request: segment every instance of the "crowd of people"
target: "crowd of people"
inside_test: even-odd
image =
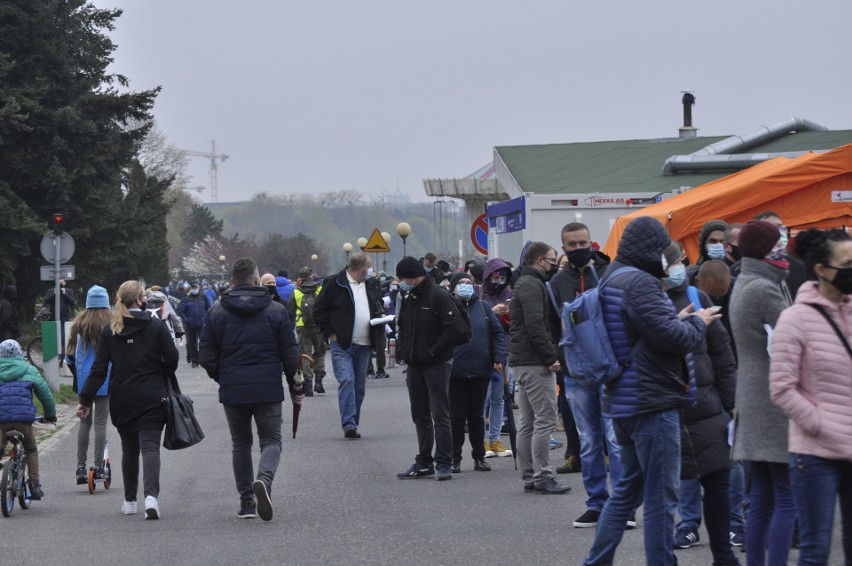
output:
[[[450,480],[461,471],[466,437],[474,471],[489,471],[488,457],[513,455],[500,439],[506,429],[517,436],[516,453],[524,492],[559,495],[573,491],[557,474],[580,472],[587,508],[572,526],[597,530],[584,564],[611,564],[625,529],[635,528],[638,509],[644,514],[644,542],[647,564],[676,564],[675,551],[699,543],[699,526],[704,520],[715,565],[740,564],[733,548],[745,547],[748,564],[785,564],[796,532],[802,565],[827,563],[837,497],[846,527],[852,519],[852,347],[852,239],[845,230],[804,230],[791,247],[780,215],[768,210],[742,225],[712,219],[699,232],[699,256],[693,263],[657,220],[641,216],[628,224],[613,259],[602,254],[587,226],[574,222],[562,227],[562,253],[543,242],[527,242],[517,267],[504,258],[473,259],[456,271],[432,253],[400,260],[393,275],[375,274],[368,253],[353,253],[342,271],[320,279],[306,266],[292,282],[285,272],[260,274],[251,258],[234,262],[229,289],[215,289],[192,281],[177,285],[175,292],[131,279],[118,289],[112,311],[107,290],[95,284],[87,291],[85,309],[74,317],[65,357],[79,395],[76,482],[85,484],[91,429],[95,429],[93,468],[102,475],[107,414],[121,437],[125,514],[136,514],[141,455],[146,519],[159,519],[160,442],[166,418],[160,404],[179,359],[178,345],[185,344],[187,364],[202,368],[216,381],[232,439],[232,464],[242,518],[272,519],[272,484],[281,454],[282,373],[294,404],[325,392],[325,356],[330,350],[343,438],[358,440],[368,377],[387,377],[385,351],[389,339],[396,340],[396,356],[404,368],[417,444],[417,457],[397,478]],[[572,377],[561,344],[563,307],[597,286],[605,329],[622,369],[619,378],[593,387]],[[38,393],[49,419],[56,414],[48,391],[22,358],[15,319],[8,313],[8,288],[0,305],[4,341],[0,345],[0,403],[30,392],[29,402],[0,417],[0,427],[33,422],[32,392]],[[41,497],[35,440],[24,425],[33,498]],[[549,462],[558,421],[567,439],[563,466]],[[62,284],[60,320],[72,320],[76,296]],[[256,475],[252,460],[254,419],[261,453]],[[844,526],[844,552],[852,557],[852,533]],[[44,305],[56,305],[51,290]]]

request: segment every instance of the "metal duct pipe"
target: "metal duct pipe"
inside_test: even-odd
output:
[[[664,173],[669,176],[675,172],[685,172],[744,169],[771,159],[778,157],[794,158],[809,153],[826,153],[832,150],[823,149],[817,150],[787,152],[765,153],[700,156],[693,155],[679,156],[673,156],[666,160],[664,167]]]
[[[771,126],[762,126],[756,130],[742,135],[736,135],[707,146],[688,155],[676,155],[667,159],[663,166],[663,175],[672,175],[683,170],[695,170],[700,169],[687,165],[697,158],[738,154],[743,158],[748,159],[748,154],[741,153],[752,147],[780,138],[792,131],[830,131],[826,127],[800,117],[793,117]],[[727,160],[701,160],[702,169],[726,169]],[[756,154],[754,155],[790,156],[784,153],[776,154]],[[757,160],[752,164],[764,161],[769,158]],[[800,155],[805,152],[791,152]]]

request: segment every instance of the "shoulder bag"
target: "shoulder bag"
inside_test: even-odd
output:
[[[810,306],[817,310],[826,320],[832,328],[852,358],[852,347],[838,326],[821,305],[806,303]]]
[[[168,395],[163,401],[167,416],[163,445],[166,449],[177,450],[189,447],[198,443],[204,438],[204,434],[194,414],[193,402],[190,397],[181,393],[176,376],[173,372],[166,378],[166,387]]]

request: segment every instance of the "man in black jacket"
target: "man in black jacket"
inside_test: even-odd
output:
[[[410,400],[412,418],[416,428],[419,449],[413,465],[396,476],[402,480],[435,475],[436,468],[438,481],[452,479],[452,454],[453,450],[448,389],[454,347],[470,340],[470,327],[462,316],[452,296],[433,282],[424,269],[422,264],[412,257],[404,257],[397,266],[396,271],[401,289],[406,292],[397,324],[398,335],[397,356],[409,365],[406,379]],[[433,444],[435,449],[434,459],[432,454]]]
[[[293,405],[301,405],[304,398],[303,390],[295,382],[299,351],[286,308],[275,302],[262,286],[255,261],[243,257],[233,264],[231,288],[210,310],[201,335],[200,362],[210,377],[219,383],[219,399],[224,408],[232,439],[232,464],[237,487],[241,501],[239,518],[252,518],[256,515],[266,521],[271,520],[273,512],[270,496],[272,483],[280,461],[283,388],[281,374],[285,373]],[[252,453],[252,417],[256,423],[260,449],[257,478],[253,478]]]
[[[376,332],[383,332],[383,325],[371,326],[370,320],[379,316],[381,300],[378,287],[368,283],[369,276],[372,272],[372,261],[366,253],[352,253],[347,268],[323,281],[321,291],[314,304],[314,320],[330,346],[334,376],[338,383],[338,401],[344,437],[348,439],[357,439],[361,437],[358,431],[361,405],[365,396],[367,371],[372,349],[376,343]]]
[[[559,484],[554,477],[554,470],[549,461],[549,447],[551,435],[556,426],[557,408],[555,373],[561,368],[553,338],[558,327],[558,321],[544,284],[558,269],[555,250],[544,242],[533,242],[525,253],[523,270],[515,285],[510,303],[510,349],[509,362],[513,369],[519,388],[516,396],[520,411],[517,448],[524,482],[524,491],[548,494],[561,494],[571,492],[570,486]]]

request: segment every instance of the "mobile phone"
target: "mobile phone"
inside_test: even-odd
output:
[[[708,308],[708,309],[712,314],[716,314],[720,312],[722,310],[722,306],[716,305],[714,306]]]

